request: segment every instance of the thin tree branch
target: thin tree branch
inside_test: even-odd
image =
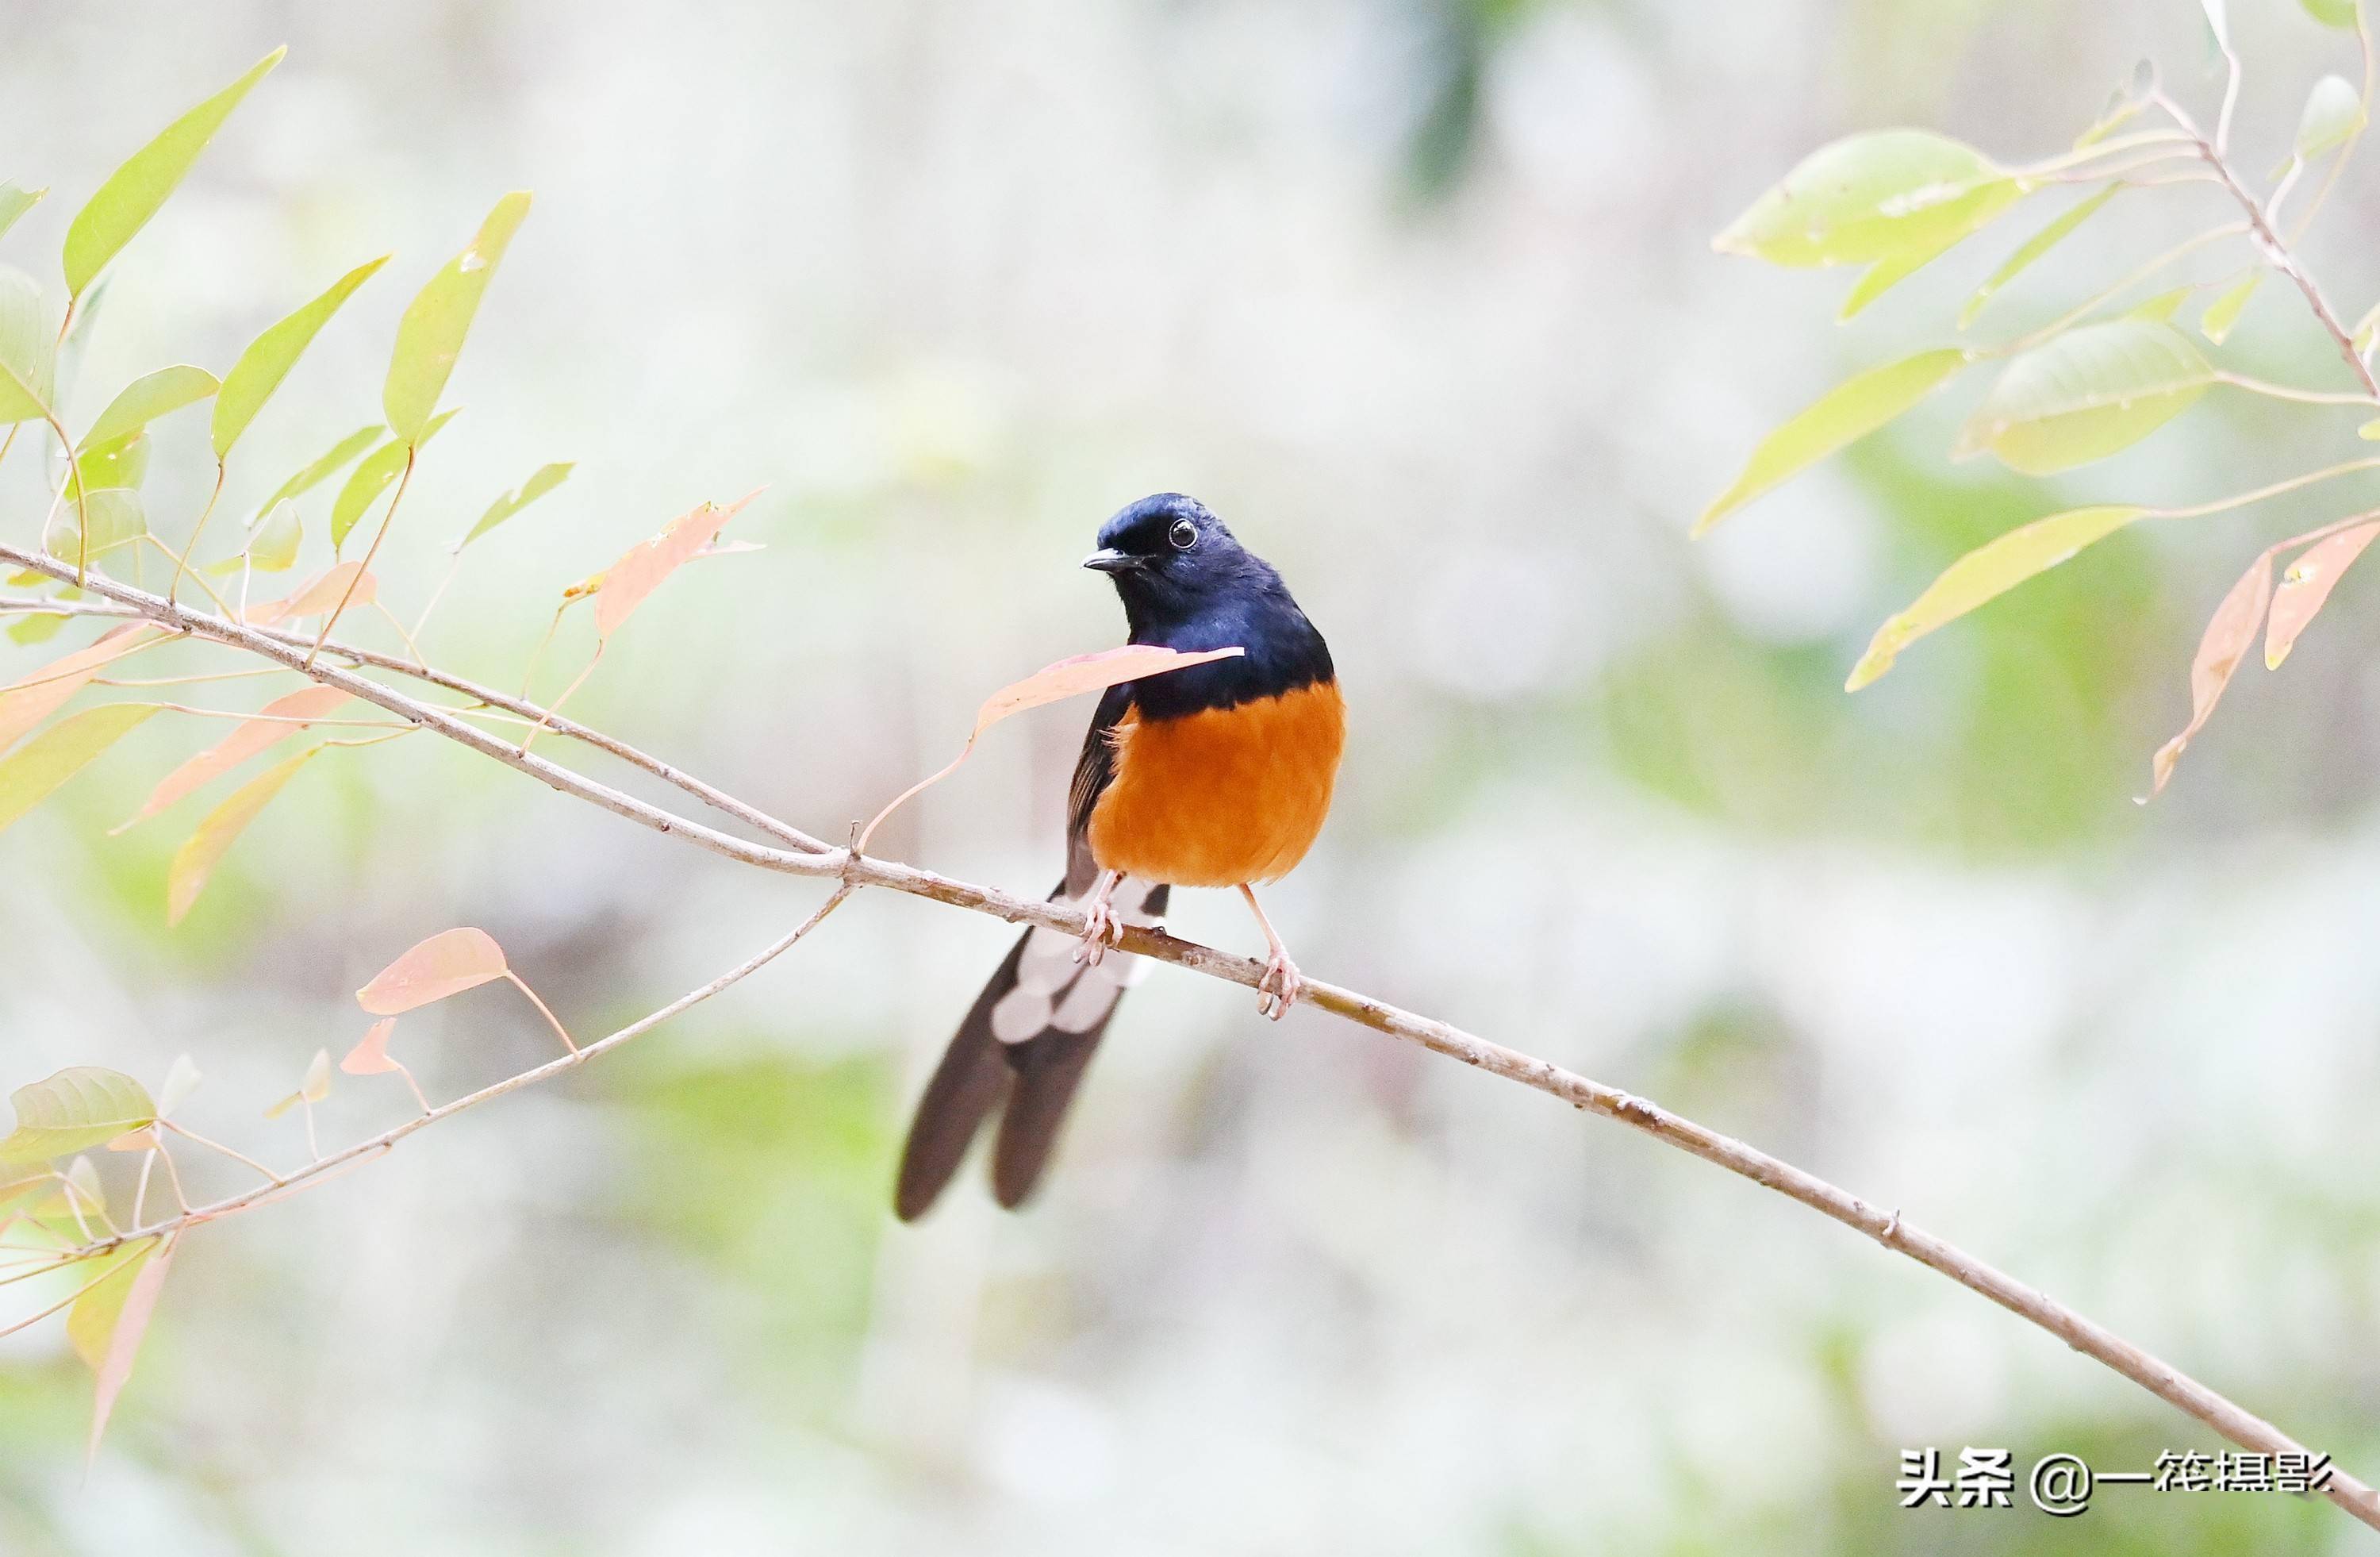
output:
[[[305,646],[94,576],[90,591],[164,626],[247,651],[334,686],[621,817],[732,859],[793,875],[837,879],[837,889],[800,928],[706,986],[580,1050],[466,1096],[268,1184],[157,1224],[91,1242],[91,1252],[255,1208],[380,1153],[431,1124],[587,1063],[738,981],[789,948],[858,887],[883,887],[999,918],[1080,936],[1087,927],[1081,912],[842,849],[795,853],[738,840],[525,753],[427,703],[321,660],[307,663]],[[1793,1199],[1946,1276],[2051,1333],[2245,1449],[2270,1454],[2311,1453],[2278,1428],[2091,1320],[1904,1220],[1787,1162],[1622,1090],[1356,991],[1308,979],[1303,999],[1322,1011],[1547,1093],[1576,1108],[1615,1121]],[[1254,989],[1264,975],[1263,964],[1143,928],[1124,927],[1122,949]],[[2380,1530],[2380,1491],[2342,1471],[2334,1471],[2324,1494],[2360,1521]],[[0,559],[59,576],[51,561],[0,545]],[[480,696],[478,688],[398,663],[385,667]],[[565,726],[536,706],[507,699],[500,706]],[[324,653],[346,658],[349,651],[324,643]]]
[[[2354,346],[2352,336],[2325,298],[2319,286],[2273,225],[2265,208],[2240,182],[2222,149],[2223,134],[2210,140],[2200,132],[2185,110],[2160,90],[2151,97],[2196,143],[2199,155],[2242,209],[2252,240],[2270,263],[2297,286],[2324,329],[2331,335],[2342,356],[2370,395],[2380,400],[2380,380]],[[2230,102],[2238,81],[2236,67],[2226,97],[2224,122],[2227,128]]]

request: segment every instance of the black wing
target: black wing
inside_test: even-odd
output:
[[[1068,857],[1063,893],[1076,898],[1089,892],[1098,869],[1089,853],[1087,837],[1091,812],[1114,776],[1115,751],[1111,734],[1133,704],[1133,683],[1109,687],[1101,696],[1080,753],[1070,787],[1067,836]]]

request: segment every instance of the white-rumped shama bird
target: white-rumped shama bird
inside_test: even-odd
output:
[[[1269,946],[1258,1010],[1277,1020],[1299,996],[1301,978],[1252,890],[1295,867],[1318,835],[1330,806],[1344,738],[1344,707],[1328,649],[1273,567],[1245,550],[1205,505],[1175,493],[1135,502],[1105,522],[1084,566],[1111,575],[1125,611],[1131,642],[1194,651],[1241,646],[1245,653],[1108,687],[1094,714],[1070,785],[1067,871],[1051,900],[1084,906],[1090,928],[1081,940],[1041,927],[1025,932],[973,1004],[929,1080],[910,1129],[898,1178],[895,1210],[904,1221],[922,1215],[948,1184],[987,1117],[1001,1113],[991,1175],[997,1200],[1013,1209],[1030,1194],[1044,1170],[1069,1102],[1124,990],[1147,967],[1138,957],[1102,958],[1125,924],[1158,924],[1172,886],[1237,887],[1255,914]]]

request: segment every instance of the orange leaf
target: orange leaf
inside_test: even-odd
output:
[[[2263,553],[2226,594],[2204,632],[2191,668],[2192,712],[2187,726],[2154,754],[2152,797],[2165,788],[2185,747],[2204,728],[2243,656],[2253,642],[2273,596],[2272,566],[2274,550]]]
[[[385,1017],[371,1026],[363,1037],[340,1063],[340,1069],[347,1074],[359,1076],[394,1073],[401,1068],[387,1053],[387,1044],[395,1025],[395,1017]]]
[[[907,800],[952,772],[965,760],[986,728],[1019,712],[1116,685],[1245,653],[1239,646],[1189,653],[1160,646],[1130,644],[1121,648],[1063,659],[997,691],[980,706],[973,730],[959,756],[942,769],[916,785],[891,802],[863,830],[857,846],[862,851],[878,824]]]
[[[2272,605],[2265,640],[2265,659],[2267,669],[2277,669],[2289,654],[2299,636],[2321,610],[2335,585],[2365,548],[2380,534],[2380,520],[2337,532],[2309,548],[2287,566]]]
[[[606,639],[672,572],[709,548],[722,528],[750,501],[757,492],[723,507],[709,502],[672,521],[659,535],[630,549],[603,574],[598,599],[597,631]]]
[[[378,1016],[396,1016],[503,977],[509,971],[504,954],[497,943],[483,931],[466,927],[442,932],[418,943],[358,991],[358,1004],[366,1012]]]
[[[140,1270],[130,1287],[97,1372],[93,1418],[87,1447],[87,1459],[93,1460],[116,1400],[131,1374],[145,1332],[152,1316],[175,1251],[176,1240],[169,1235]]]
[[[277,765],[241,786],[204,818],[190,836],[179,846],[169,867],[167,892],[168,924],[178,924],[195,903],[225,853],[278,791],[316,752],[310,749]]]
[[[351,605],[368,604],[376,598],[377,583],[375,577],[364,571],[360,561],[339,563],[286,598],[251,607],[245,615],[249,623],[270,626],[290,618],[318,614],[336,609],[353,581],[355,589]]]
[[[5,751],[81,689],[107,663],[157,639],[155,628],[137,624],[115,628],[87,648],[56,660],[0,691],[0,751]]]
[[[327,717],[351,697],[339,687],[312,685],[272,701],[260,712],[263,716],[241,724],[217,745],[189,759],[169,774],[154,789],[139,813],[115,831],[120,832],[162,811],[206,783],[308,726],[285,721]]]
[[[115,1152],[125,1152],[158,1150],[161,1145],[153,1128],[143,1128],[115,1137],[105,1143],[105,1150]]]

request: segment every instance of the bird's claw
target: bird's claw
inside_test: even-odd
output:
[[[1098,967],[1109,947],[1122,947],[1123,927],[1109,901],[1103,898],[1095,898],[1086,907],[1087,926],[1080,943],[1075,952],[1075,961],[1087,967]]]
[[[1293,962],[1283,953],[1276,952],[1268,958],[1265,971],[1257,986],[1259,993],[1259,1014],[1270,1020],[1279,1021],[1302,995],[1304,980]]]

